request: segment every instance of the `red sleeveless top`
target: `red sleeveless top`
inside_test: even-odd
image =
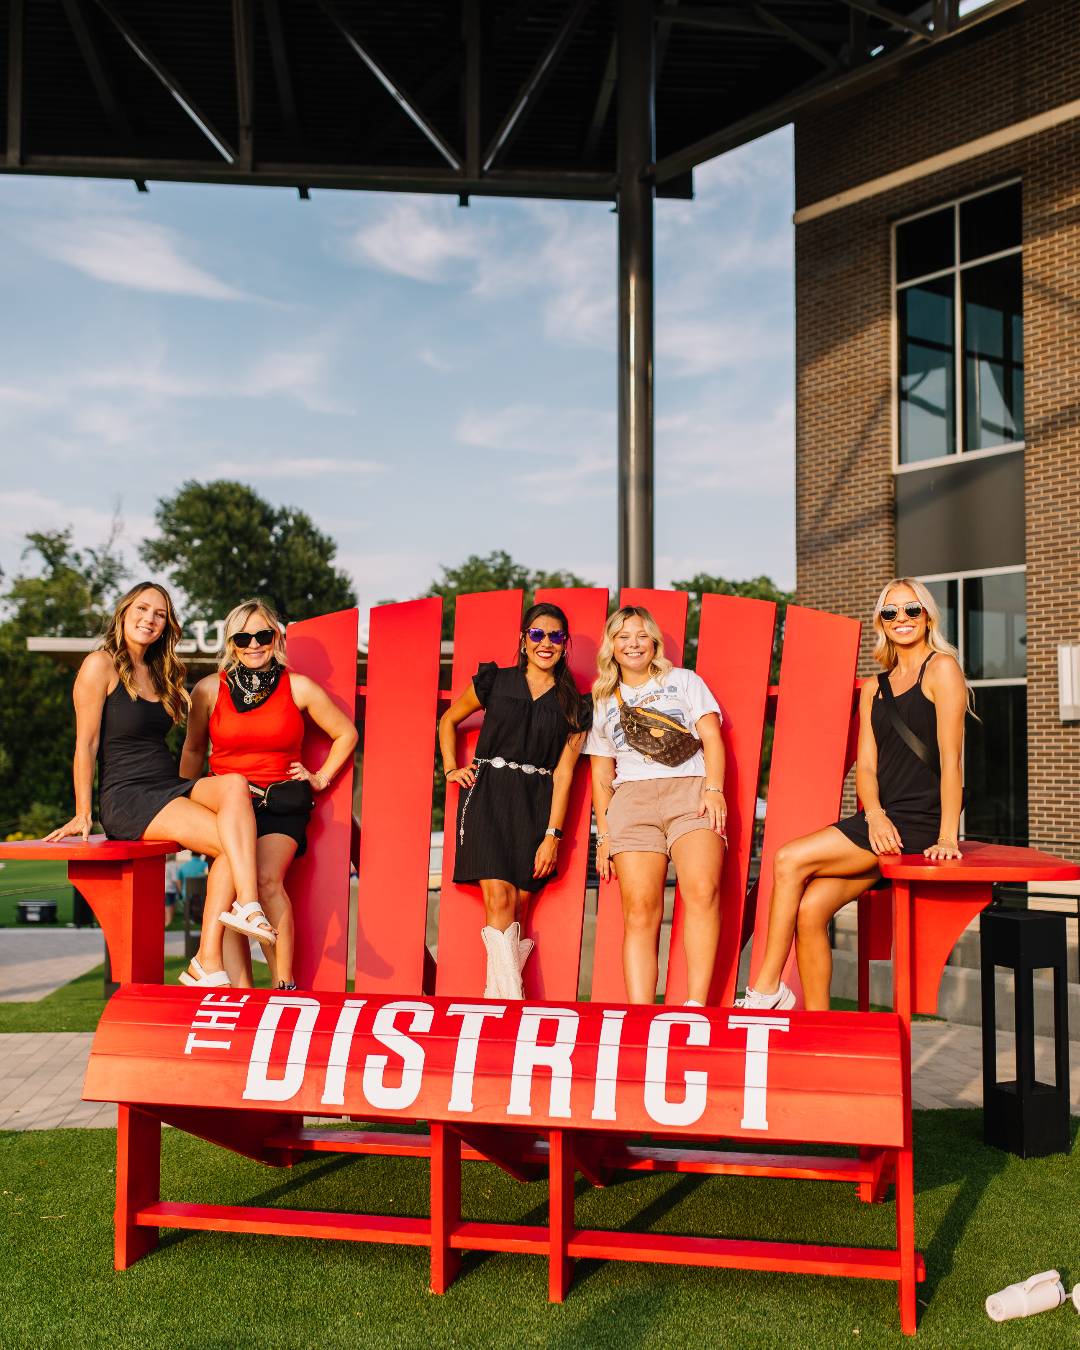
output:
[[[209,762],[212,774],[239,773],[255,786],[262,787],[288,778],[290,765],[300,759],[304,727],[303,715],[293,700],[288,670],[282,672],[276,689],[264,703],[242,714],[236,710],[229,692],[226,674],[221,674],[217,701],[209,721],[209,733],[212,747]]]

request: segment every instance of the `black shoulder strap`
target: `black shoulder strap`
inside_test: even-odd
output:
[[[895,732],[907,746],[936,776],[940,777],[938,769],[933,756],[923,740],[911,729],[898,712],[887,672],[881,672],[877,678],[886,713]]]

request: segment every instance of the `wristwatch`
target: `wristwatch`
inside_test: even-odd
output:
[[[554,827],[550,827],[545,830],[545,836],[553,837],[557,840],[563,839],[563,830]]]

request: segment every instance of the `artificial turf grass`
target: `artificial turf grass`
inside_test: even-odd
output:
[[[39,1000],[25,1002],[0,1003],[0,1033],[29,1032],[82,1032],[95,1031],[105,1006],[103,994],[104,964],[98,966]],[[175,983],[189,962],[181,956],[165,956],[165,983]],[[253,980],[257,988],[268,988],[270,982],[269,969],[262,961],[253,960]]]
[[[0,1211],[7,1234],[0,1340],[5,1347],[305,1347],[401,1346],[702,1347],[896,1346],[909,1343],[899,1335],[894,1283],[627,1263],[578,1262],[569,1298],[560,1308],[546,1304],[547,1263],[541,1258],[471,1254],[450,1293],[439,1299],[427,1293],[428,1252],[415,1248],[206,1233],[164,1233],[160,1249],[122,1275],[111,1271],[114,1132],[59,1130],[0,1134]],[[916,1231],[930,1274],[919,1290],[919,1347],[1057,1347],[1080,1342],[1080,1321],[1071,1306],[1002,1327],[989,1322],[982,1305],[988,1293],[1057,1264],[1068,1287],[1080,1277],[1080,1153],[1027,1162],[982,1145],[980,1111],[915,1112]],[[634,1174],[599,1192],[578,1179],[578,1226],[716,1233],[852,1245],[892,1245],[894,1205],[863,1206],[847,1184]],[[163,1142],[163,1195],[170,1199],[419,1215],[427,1214],[427,1164],[417,1160],[314,1155],[286,1171],[268,1169],[168,1129]],[[462,1204],[467,1218],[544,1223],[547,1183],[517,1184],[491,1165],[465,1165]]]

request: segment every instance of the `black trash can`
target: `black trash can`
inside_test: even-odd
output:
[[[55,900],[25,900],[17,902],[16,913],[17,924],[56,925],[59,906]]]
[[[1010,910],[994,906],[984,912],[980,924],[983,1053],[984,1142],[1026,1158],[1069,1152],[1071,1145],[1065,915],[1046,911]],[[1034,974],[1038,970],[1052,970],[1054,979],[1055,1083],[1038,1082],[1035,1072]],[[1014,971],[1016,1064],[1014,1080],[996,1081],[995,967]]]

